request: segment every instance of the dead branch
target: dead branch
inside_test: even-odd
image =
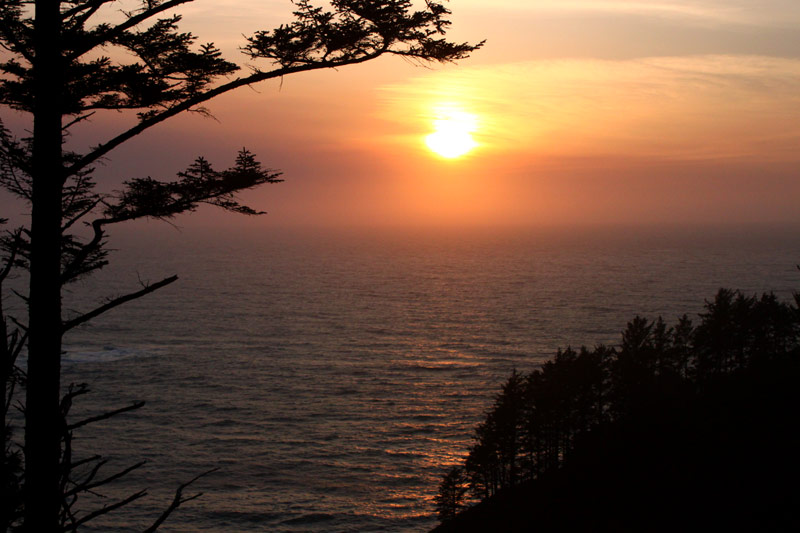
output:
[[[63,527],[63,531],[76,531],[79,526],[102,515],[106,514],[138,499],[145,496],[147,494],[146,490],[142,490],[120,501],[110,504],[88,514],[76,520],[73,524]]]
[[[91,477],[84,482],[77,484],[63,495],[67,496],[71,496],[81,492],[89,491],[95,488],[105,485],[123,477],[134,470],[135,470],[146,464],[146,461],[141,461],[112,475],[97,481],[92,482],[97,473],[106,461],[102,461],[94,467],[90,475]]]
[[[67,331],[100,315],[114,308],[127,302],[141,297],[172,283],[179,278],[175,275],[152,284],[145,286],[142,290],[116,298],[101,306],[91,311],[73,319],[63,323],[62,328],[62,333]]]
[[[218,470],[218,468],[214,468],[199,475],[189,481],[179,486],[176,490],[173,500],[168,507],[149,528],[145,529],[143,533],[154,533],[163,522],[182,504],[202,496],[203,493],[197,493],[188,497],[183,497],[183,490],[201,478]]]
[[[77,428],[81,427],[85,425],[110,418],[117,415],[143,407],[146,403],[143,401],[138,401],[128,406],[104,413],[103,414],[88,418],[67,426],[67,431],[72,431]]]

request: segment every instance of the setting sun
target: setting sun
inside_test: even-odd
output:
[[[443,106],[435,110],[435,118],[433,122],[434,132],[425,137],[425,143],[429,149],[443,158],[452,159],[465,155],[479,145],[471,135],[477,128],[478,121],[476,116],[461,110],[453,106]]]

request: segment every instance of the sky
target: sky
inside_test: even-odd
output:
[[[109,191],[124,178],[150,176],[168,179],[201,154],[221,169],[231,164],[240,147],[248,147],[266,166],[283,171],[286,182],[243,194],[245,202],[270,214],[253,220],[204,209],[179,225],[332,226],[434,226],[709,225],[800,223],[800,1],[785,0],[451,0],[452,40],[487,43],[459,64],[420,66],[393,56],[340,69],[299,74],[230,93],[208,104],[214,119],[188,114],[159,126],[111,153],[97,175]],[[182,28],[218,45],[229,60],[248,64],[238,50],[246,34],[290,21],[292,6],[288,0],[198,0],[178,10],[184,17]],[[130,117],[112,112],[82,126],[69,140],[75,147],[93,145],[123,128]],[[470,141],[471,150],[459,157],[445,158],[430,150],[425,138],[454,121]]]

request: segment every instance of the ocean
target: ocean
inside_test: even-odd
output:
[[[148,463],[99,496],[83,502],[86,510],[146,487],[148,496],[96,521],[90,531],[141,531],[168,505],[176,486],[211,468],[219,469],[187,488],[204,494],[176,511],[161,531],[276,532],[424,532],[437,524],[433,502],[442,473],[467,453],[473,429],[512,370],[530,371],[565,346],[616,344],[627,322],[637,315],[674,322],[683,313],[696,317],[720,287],[737,288],[750,295],[770,290],[787,300],[800,285],[800,228],[680,229],[308,230],[269,228],[268,219],[260,229],[177,230],[168,225],[149,224],[111,236],[111,264],[97,275],[71,286],[65,298],[65,311],[72,314],[175,273],[180,281],[102,316],[65,337],[64,383],[88,383],[92,392],[75,401],[73,420],[144,399],[146,407],[75,431],[76,456],[101,453],[109,459],[108,473],[145,459]]]

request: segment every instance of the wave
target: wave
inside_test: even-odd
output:
[[[326,513],[310,513],[298,517],[289,519],[282,522],[282,524],[290,525],[303,524],[312,524],[320,522],[332,520],[336,518],[334,515]]]
[[[434,361],[414,361],[406,364],[405,366],[410,369],[415,370],[435,372],[447,372],[461,370],[472,370],[482,366],[482,363],[476,362]]]
[[[123,347],[107,345],[101,348],[79,347],[75,347],[65,346],[62,362],[67,363],[102,363],[113,362],[125,359],[146,357],[154,355],[153,351],[137,347]]]

